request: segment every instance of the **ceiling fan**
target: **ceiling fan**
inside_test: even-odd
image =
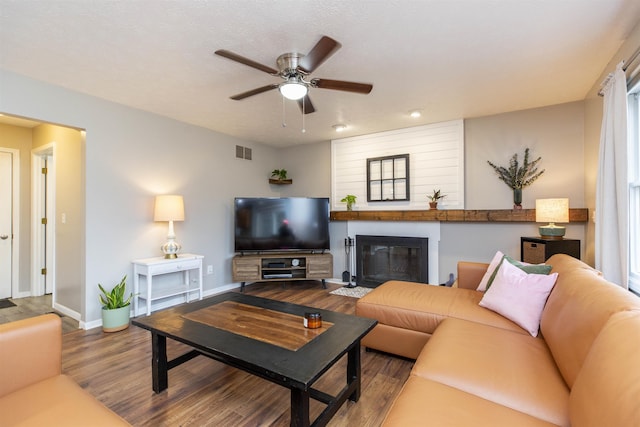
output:
[[[275,76],[281,77],[284,81],[279,83],[274,83],[247,91],[230,97],[234,100],[239,100],[278,88],[282,95],[289,99],[297,101],[304,114],[314,113],[315,109],[309,97],[309,88],[330,89],[365,94],[370,93],[373,87],[371,84],[316,78],[307,78],[311,73],[340,48],[341,44],[329,37],[323,36],[307,55],[296,53],[286,53],[279,56],[276,61],[278,70],[259,63],[226,50],[216,50],[215,54],[232,60]]]

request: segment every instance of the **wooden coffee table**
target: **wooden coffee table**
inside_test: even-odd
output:
[[[376,320],[237,293],[231,292],[154,313],[150,316],[134,318],[132,324],[150,330],[152,337],[152,387],[157,394],[168,388],[168,371],[173,368],[199,355],[206,356],[288,388],[291,392],[291,426],[324,426],[347,399],[357,401],[360,395],[361,385],[360,340],[377,324]],[[335,397],[311,387],[315,381],[347,353],[346,384]],[[172,360],[167,360],[166,338],[182,342],[194,349]],[[308,329],[303,326],[304,312],[321,312],[323,324],[321,329]],[[309,417],[309,407],[310,397],[327,405],[320,415],[311,423]]]

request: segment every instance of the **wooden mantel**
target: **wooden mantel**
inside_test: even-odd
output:
[[[333,221],[429,221],[452,222],[535,222],[535,209],[524,209],[520,210],[391,210],[381,211],[377,210],[353,211],[330,211],[330,219]],[[588,222],[589,216],[587,208],[569,209],[569,220],[571,223]]]

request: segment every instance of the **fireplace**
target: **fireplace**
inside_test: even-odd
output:
[[[424,283],[428,283],[428,238],[414,237],[381,236],[363,235],[356,235],[356,283],[361,286],[374,288],[388,280],[400,280]]]

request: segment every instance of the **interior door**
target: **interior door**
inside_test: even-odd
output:
[[[12,296],[12,235],[12,172],[13,154],[0,151],[0,299],[9,298]]]

